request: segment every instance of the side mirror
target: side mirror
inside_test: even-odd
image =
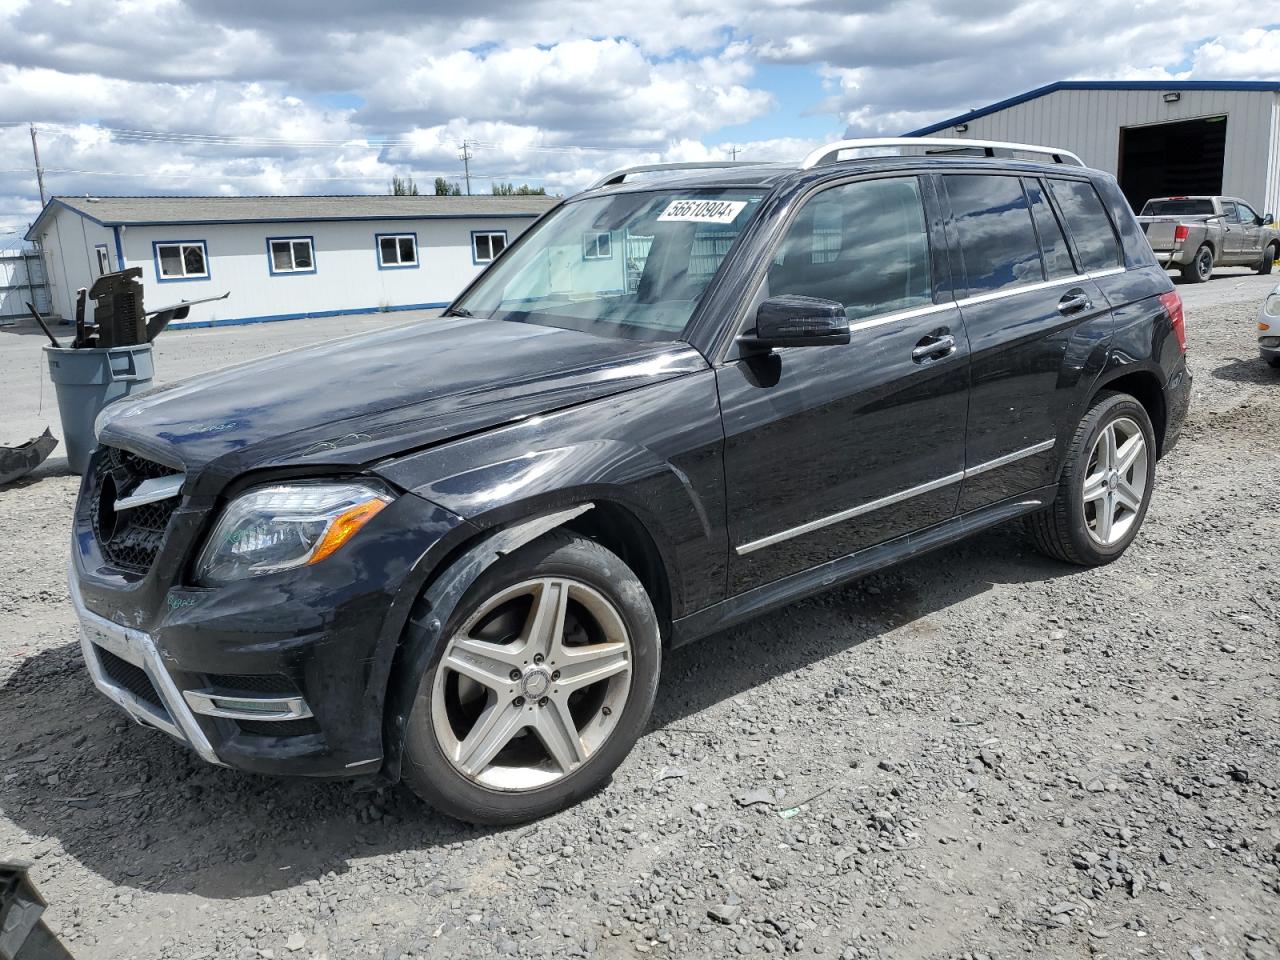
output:
[[[766,349],[799,346],[818,346],[832,344],[848,344],[850,340],[849,322],[843,305],[838,302],[792,294],[788,294],[770,298],[762,302],[757,310],[755,331],[738,337],[739,344]]]
[[[1274,218],[1272,214],[1264,214],[1259,220],[1259,226],[1270,226],[1274,224]]]

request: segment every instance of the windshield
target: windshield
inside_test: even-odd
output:
[[[1187,216],[1214,215],[1213,201],[1209,199],[1163,199],[1148,201],[1142,211],[1141,216]]]
[[[536,227],[482,276],[476,286],[454,306],[455,312],[487,318],[560,327],[631,340],[679,340],[710,281],[740,232],[759,208],[763,192],[725,189],[616,194],[566,203]]]

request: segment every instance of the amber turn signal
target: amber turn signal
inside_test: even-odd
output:
[[[340,548],[380,511],[387,506],[387,502],[379,498],[374,498],[348,509],[335,518],[316,546],[307,564],[315,564],[328,557]]]

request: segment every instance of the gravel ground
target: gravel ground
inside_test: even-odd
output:
[[[1136,546],[1109,568],[1082,571],[1041,558],[1015,526],[987,534],[670,654],[651,727],[608,789],[574,809],[526,828],[502,831],[464,827],[423,808],[404,790],[268,779],[205,766],[163,735],[133,725],[89,687],[64,584],[65,538],[76,483],[55,469],[0,494],[0,567],[9,574],[0,609],[0,855],[28,857],[55,924],[78,958],[381,958],[477,956],[810,955],[845,958],[1111,957],[1280,958],[1280,711],[1277,707],[1280,598],[1280,374],[1256,359],[1254,313],[1273,281],[1236,272],[1185,288],[1196,401],[1181,446],[1159,466],[1156,498]],[[231,336],[252,352],[323,333],[322,323],[282,330],[165,335],[163,367],[217,365]]]

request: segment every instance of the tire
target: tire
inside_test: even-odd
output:
[[[1154,484],[1154,471],[1157,449],[1152,425],[1144,407],[1128,394],[1104,391],[1096,398],[1080,422],[1067,449],[1054,503],[1027,518],[1027,526],[1038,549],[1056,559],[1084,566],[1104,565],[1118,558],[1135,538],[1146,514]],[[1110,428],[1120,451],[1133,436],[1141,436],[1141,451],[1130,466],[1116,471],[1120,478],[1101,483],[1102,498],[1086,500],[1086,481],[1106,474],[1094,460],[1104,433]],[[1099,511],[1109,508],[1105,528]],[[1135,511],[1125,501],[1139,505]]]
[[[1267,362],[1271,367],[1275,368],[1280,369],[1280,357],[1271,357],[1267,358]]]
[[[1213,261],[1213,254],[1211,248],[1207,245],[1202,245],[1197,251],[1191,263],[1180,266],[1181,279],[1188,283],[1201,283],[1206,282],[1212,277]]]
[[[660,670],[661,634],[652,602],[638,578],[616,555],[593,541],[556,531],[495,562],[471,586],[444,628],[443,639],[422,677],[406,726],[403,778],[424,801],[458,820],[489,825],[509,825],[537,819],[572,805],[603,786],[643,732],[655,699]],[[559,629],[540,629],[557,618],[543,619],[543,610],[561,617]],[[569,693],[572,673],[578,673],[581,689]],[[586,677],[605,676],[586,686]]]
[[[1266,275],[1272,273],[1275,260],[1280,254],[1280,249],[1274,244],[1267,246],[1262,259],[1257,269],[1258,275]]]

